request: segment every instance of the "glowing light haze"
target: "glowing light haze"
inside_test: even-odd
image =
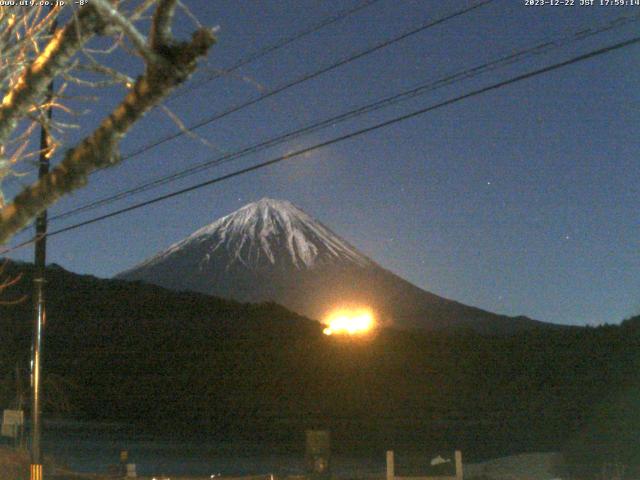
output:
[[[433,111],[426,115],[313,152],[304,156],[49,239],[47,258],[72,271],[106,277],[124,271],[220,217],[263,197],[289,200],[326,225],[368,257],[421,288],[441,296],[498,313],[576,325],[614,323],[640,312],[640,223],[637,210],[640,197],[640,46],[632,46]],[[367,115],[359,116],[267,150],[80,215],[50,223],[51,231],[357,130],[636,36],[639,22],[616,24],[618,17],[639,15],[640,7],[603,7],[526,7],[524,1],[496,0],[490,4],[354,61],[196,130],[206,143],[184,136],[93,176],[87,188],[63,200],[50,211],[50,217],[165,174],[189,167],[384,98],[546,42],[574,36],[575,40],[561,47],[550,46],[522,59]],[[476,2],[470,1],[379,0],[358,12],[247,65],[233,73],[202,84],[168,103],[170,110],[189,126],[369,47]],[[219,41],[192,84],[196,84],[266,46],[304,30],[339,11],[361,4],[359,0],[289,0],[262,2],[239,0],[184,0],[203,25],[219,25]],[[164,111],[151,112],[122,145],[123,156],[177,130]],[[122,95],[106,95],[80,123],[94,124],[106,106]],[[193,24],[181,13],[177,34],[189,32]],[[12,258],[33,261],[32,248],[16,251]],[[615,26],[598,35],[574,35],[608,24]],[[126,58],[120,67],[135,77],[135,59]],[[31,229],[13,240],[15,245],[34,233]],[[11,196],[26,178],[14,178]]]
[[[328,336],[336,334],[361,335],[369,333],[375,326],[375,321],[373,313],[368,308],[343,308],[332,312],[324,322],[327,326],[322,332]]]

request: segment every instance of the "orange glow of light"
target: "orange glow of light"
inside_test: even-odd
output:
[[[375,320],[371,310],[364,308],[357,309],[343,309],[337,310],[331,313],[324,322],[328,326],[322,331],[326,335],[340,334],[357,335],[366,334],[372,330],[375,326]]]

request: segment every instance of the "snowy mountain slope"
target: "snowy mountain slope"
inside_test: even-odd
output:
[[[177,290],[190,290],[245,301],[273,301],[312,318],[321,319],[334,307],[348,305],[365,305],[373,309],[381,322],[407,328],[440,329],[471,329],[490,333],[518,331],[546,324],[521,317],[512,318],[498,315],[452,301],[422,290],[379,266],[329,229],[289,202],[266,198],[250,204],[198,230],[186,238],[146,261],[118,275],[121,279],[142,281]]]
[[[252,270],[284,264],[297,269],[309,269],[329,264],[350,263],[364,267],[372,265],[371,261],[346,242],[290,202],[264,198],[248,205],[198,230],[183,240],[171,246],[165,251],[132,269],[134,271],[149,268],[178,256],[183,256],[187,252],[194,256],[191,260],[198,262],[199,268],[204,269],[213,259],[222,254],[229,260],[226,266],[227,271],[237,264]],[[128,276],[125,271],[121,276]]]

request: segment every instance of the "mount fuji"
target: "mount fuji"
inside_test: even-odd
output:
[[[352,305],[366,306],[374,310],[380,323],[402,328],[436,330],[470,330],[486,333],[510,333],[553,325],[521,317],[506,317],[453,301],[423,290],[383,268],[290,202],[265,198],[248,205],[202,228],[160,253],[132,268],[117,275],[120,279],[150,283],[178,291],[193,291],[250,302],[273,301],[304,315],[320,320],[333,308]]]

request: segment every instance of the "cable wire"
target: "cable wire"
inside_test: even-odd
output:
[[[291,36],[278,41],[271,45],[265,47],[241,59],[231,66],[213,74],[197,83],[192,83],[186,88],[180,90],[171,96],[170,100],[174,100],[220,77],[233,72],[246,65],[255,61],[296,41],[320,30],[376,3],[381,0],[365,0],[354,7],[342,10],[334,15],[326,17],[316,24]]]
[[[563,47],[570,43],[640,20],[640,14],[629,16],[622,16],[598,28],[580,29],[574,33],[551,41],[544,41],[534,46],[474,67],[468,68],[456,73],[365,105],[288,132],[236,151],[140,184],[132,188],[109,195],[51,217],[49,221],[56,221],[109,204],[192,175],[213,167],[232,161],[327,127],[389,106],[475,76],[521,61],[534,55],[545,54],[554,49]]]
[[[306,29],[256,51],[241,59],[231,66],[214,73],[207,78],[202,80],[197,83],[192,82],[189,85],[178,90],[165,101],[170,102],[185,95],[209,82],[228,74],[232,73],[242,67],[253,62],[266,55],[282,48],[304,37],[320,30],[376,3],[381,0],[365,0],[354,7],[343,10],[334,15],[327,16],[317,23]],[[28,170],[23,174],[30,174],[35,170]],[[159,107],[156,104],[155,108]]]
[[[332,64],[293,80],[271,90],[253,99],[237,105],[205,119],[175,133],[162,138],[123,156],[122,161],[132,158],[148,151],[162,144],[180,137],[191,131],[195,130],[243,109],[258,103],[293,87],[320,76],[401,41],[405,39],[453,19],[464,15],[470,12],[493,2],[495,0],[484,0],[480,2],[446,15],[435,20],[428,21],[420,26],[347,57]],[[92,174],[104,170],[104,168],[93,171]]]
[[[250,166],[225,175],[221,176],[124,208],[47,233],[47,237],[58,235],[70,231],[166,200],[193,191],[251,172],[307,154],[325,147],[391,126],[476,96],[492,91],[553,71],[640,43],[640,36],[633,38],[574,57],[568,60],[553,64],[470,92],[438,103],[344,135]],[[33,239],[20,245],[24,246],[34,241]],[[16,246],[8,251],[20,248]]]

